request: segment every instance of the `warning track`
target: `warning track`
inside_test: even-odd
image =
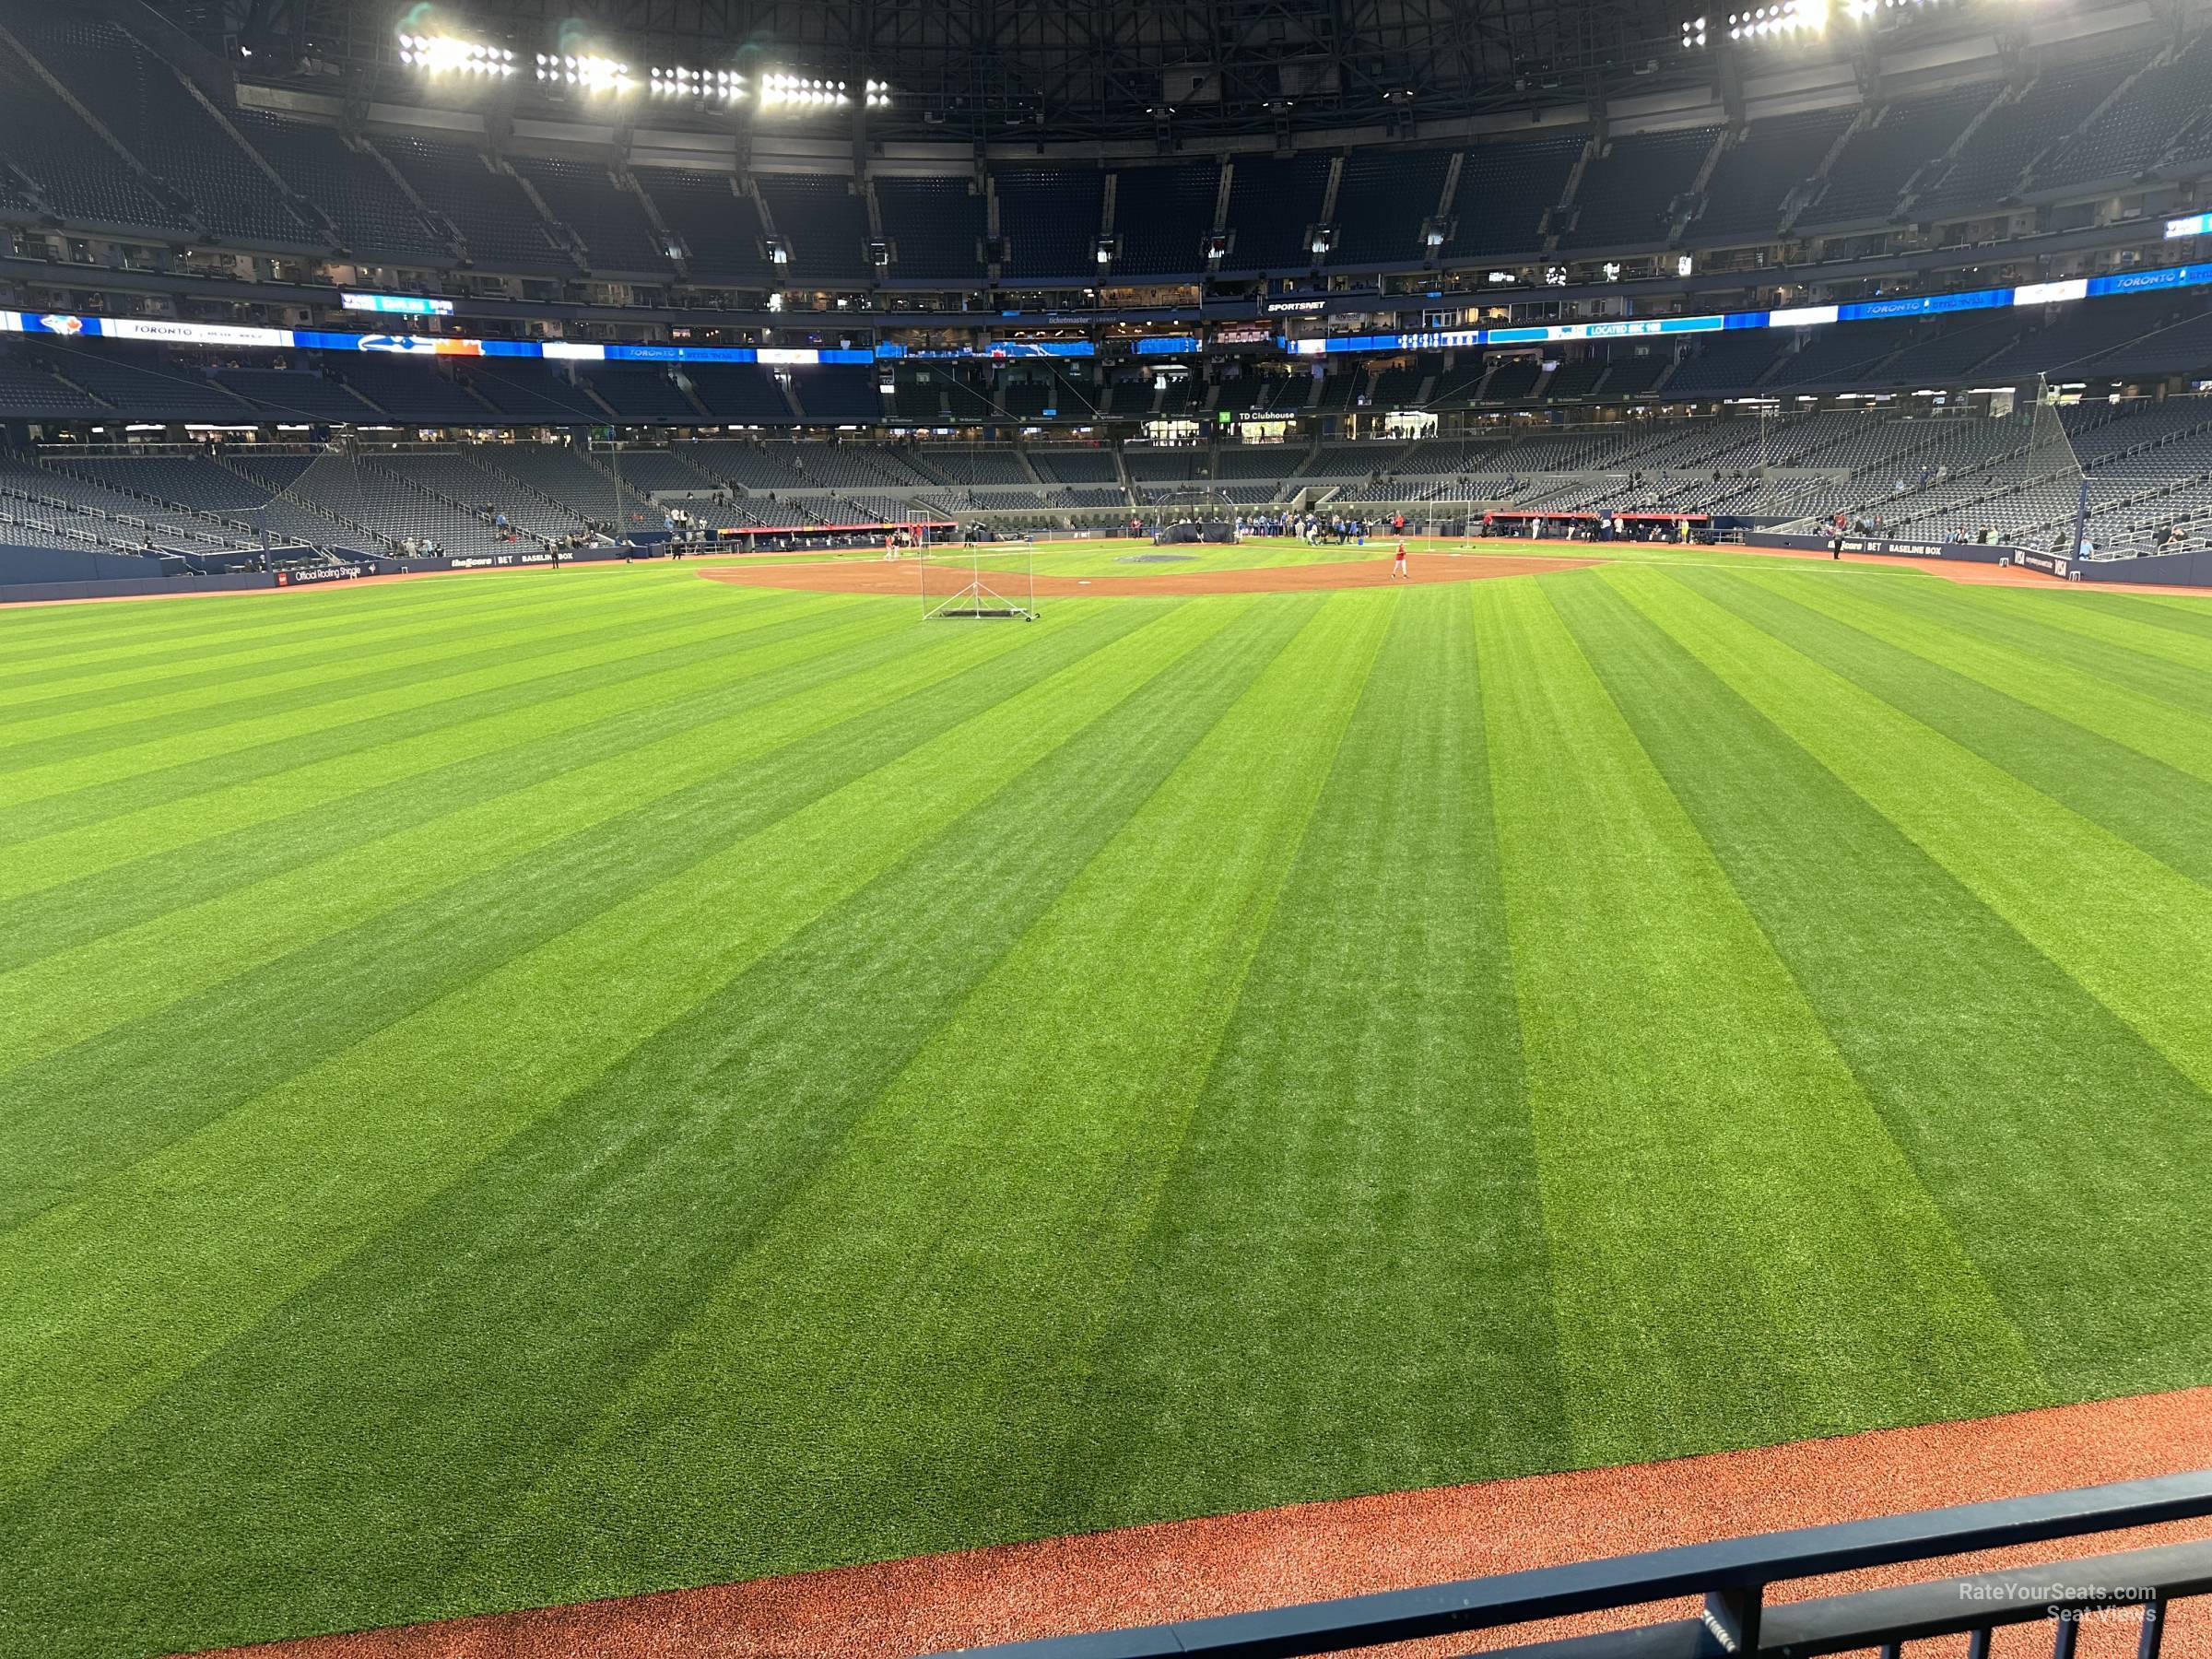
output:
[[[1300,1505],[578,1605],[229,1650],[229,1659],[882,1659],[983,1643],[1189,1618],[1427,1583],[1737,1535],[2203,1467],[2212,1424],[2211,1388],[1636,1465]],[[1778,1600],[1840,1593],[1946,1574],[2175,1541],[2171,1529],[2145,1530],[1794,1583],[1777,1589]],[[2165,1638],[2166,1659],[2206,1659],[2212,1652],[2212,1605],[2182,1603]],[[1524,1641],[1696,1613],[1688,1603],[1516,1630]],[[2081,1659],[2121,1659],[2136,1652],[2133,1619],[2082,1629]],[[1506,1631],[1389,1648],[1393,1659],[1437,1659],[1506,1643]],[[1964,1643],[1926,1645],[1954,1659]]]
[[[1038,574],[1034,589],[1041,597],[1117,596],[1299,593],[1392,586],[1391,563],[1386,558],[1326,563],[1175,571],[1154,575],[1081,578]],[[705,579],[741,585],[844,594],[917,595],[922,580],[915,562],[858,559],[833,563],[745,564],[701,571]],[[1585,558],[1470,554],[1416,554],[1408,559],[1409,581],[1425,585],[1581,569],[1606,561]],[[949,593],[966,568],[957,556],[935,562],[934,585]],[[1026,592],[1028,578],[1011,578],[1001,564],[991,572],[1001,582],[1018,580]]]

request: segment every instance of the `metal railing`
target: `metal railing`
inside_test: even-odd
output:
[[[2172,1602],[2212,1592],[2212,1540],[2183,1542],[2050,1564],[2019,1566],[1839,1595],[1770,1603],[1770,1587],[1797,1580],[2212,1516],[2212,1470],[1688,1546],[1430,1586],[1166,1624],[957,1650],[971,1659],[1161,1659],[1203,1654],[1209,1659],[1289,1659],[1702,1597],[1700,1616],[1494,1650],[1526,1659],[1714,1659],[1753,1654],[1786,1659],[1871,1651],[1893,1659],[1907,1641],[1967,1635],[1971,1659],[1987,1659],[1996,1629],[2048,1621],[2055,1659],[2072,1659],[2085,1618],[2124,1617],[2138,1620],[2137,1659],[2159,1659]]]

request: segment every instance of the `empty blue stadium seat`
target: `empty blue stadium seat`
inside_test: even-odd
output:
[[[1814,176],[1832,147],[1856,115],[1855,109],[1828,109],[1766,118],[1752,122],[1737,140],[1723,150],[1705,185],[1702,208],[1688,232],[1691,241],[1714,241],[1738,237],[1749,241],[1772,239],[1781,223],[1787,197]]]
[[[618,187],[606,167],[577,161],[519,158],[512,161],[516,173],[532,184],[558,221],[575,232],[584,245],[586,263],[594,275],[665,280],[674,275],[674,262],[638,194]]]
[[[892,262],[886,275],[896,280],[932,279],[963,282],[981,280],[984,273],[980,254],[986,229],[986,202],[972,179],[958,177],[906,177],[877,175],[873,183],[884,233],[891,247]]]
[[[301,198],[321,209],[335,230],[342,247],[365,262],[451,266],[456,258],[452,244],[431,229],[374,156],[349,147],[335,128],[248,110],[237,110],[229,116],[234,125]]]
[[[999,202],[999,229],[1008,245],[1006,275],[1010,278],[1080,283],[1095,282],[1099,271],[1093,251],[1102,226],[1105,174],[1093,169],[1005,168],[993,171],[993,186]]]
[[[1561,201],[1576,161],[1586,147],[1586,135],[1578,130],[1566,135],[1514,139],[1475,147],[1465,153],[1452,206],[1453,232],[1446,250],[1451,254],[1478,257],[1532,254],[1542,246],[1544,214]]]
[[[1413,263],[1422,259],[1421,226],[1437,213],[1453,155],[1449,150],[1374,151],[1358,150],[1345,158],[1334,215],[1337,239],[1329,265]]]
[[[550,228],[514,178],[496,171],[487,156],[473,147],[409,135],[379,135],[371,142],[397,167],[419,197],[458,232],[473,264],[484,269],[524,274],[569,276],[577,270],[574,260],[555,243]]]
[[[1123,168],[1117,173],[1115,223],[1122,248],[1114,270],[1131,276],[1193,275],[1205,269],[1205,242],[1213,227],[1219,183],[1219,167],[1207,161],[1161,167]]]
[[[682,240],[691,277],[706,284],[750,286],[773,282],[776,273],[767,259],[758,206],[750,196],[740,194],[731,174],[666,169],[639,169],[636,177],[668,228]]]
[[[1312,262],[1306,242],[1307,230],[1320,220],[1332,161],[1325,153],[1311,152],[1289,157],[1241,156],[1234,158],[1227,223],[1233,243],[1221,266],[1224,271],[1256,272],[1307,269]]]
[[[158,162],[162,178],[188,198],[200,220],[217,236],[268,247],[321,250],[325,238],[293,213],[268,178],[164,61],[148,52],[116,23],[57,10],[53,15],[20,22],[19,39],[134,155]]]
[[[1657,246],[1668,240],[1674,206],[1690,190],[1721,130],[1716,127],[1696,127],[1674,131],[1624,135],[1612,139],[1603,154],[1588,161],[1575,191],[1573,225],[1559,238],[1561,249],[1594,251]]]
[[[869,275],[865,251],[870,239],[866,206],[847,178],[832,175],[761,173],[753,180],[768,210],[775,233],[790,251],[790,260],[782,276],[805,279],[857,281]]]

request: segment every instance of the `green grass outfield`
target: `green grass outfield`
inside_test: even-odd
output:
[[[0,1653],[133,1654],[690,1584],[1149,1520],[1956,1418],[2212,1381],[2212,603],[1956,585],[1915,572],[1691,551],[1531,578],[1318,594],[1052,602],[1040,625],[920,624],[910,602],[735,588],[667,565],[455,578],[321,593],[0,613]]]

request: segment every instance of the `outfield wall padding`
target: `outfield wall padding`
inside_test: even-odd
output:
[[[2006,562],[2064,579],[2104,584],[2162,586],[2212,586],[2212,548],[2119,559],[2078,560],[2066,554],[2012,546],[1914,541],[1848,535],[1842,538],[1844,554],[1872,554],[1982,563]],[[1774,532],[1749,532],[1744,537],[1745,545],[1826,552],[1830,542],[1827,535]]]
[[[2101,583],[2163,586],[2212,586],[2212,548],[2119,559],[2076,561],[2071,570],[2082,581]]]
[[[66,581],[0,584],[0,605],[97,598],[163,595],[181,594],[269,589],[277,585],[276,576],[268,573],[244,572],[228,575],[117,580]]]
[[[1846,534],[1841,539],[1843,554],[1866,554],[1991,564],[2020,561],[2020,550],[2007,545],[1925,541]],[[1744,545],[1828,553],[1832,538],[1828,535],[1757,531],[1745,533]]]
[[[554,555],[538,547],[520,548],[512,553],[406,559],[359,556],[359,562],[276,572],[148,575],[150,561],[136,556],[0,547],[0,605],[71,599],[166,595],[327,584],[370,575],[408,574],[524,566],[552,567]],[[604,547],[562,551],[560,563],[606,562],[623,557],[618,549]],[[660,550],[639,549],[639,556],[658,556]],[[18,557],[51,554],[56,558]]]
[[[157,559],[136,554],[6,544],[0,544],[0,587],[24,584],[158,579],[161,567]]]

